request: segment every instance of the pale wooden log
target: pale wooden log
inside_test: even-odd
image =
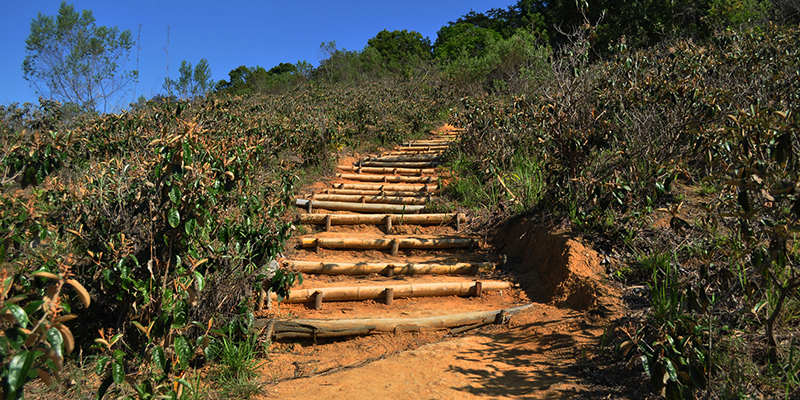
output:
[[[438,184],[400,184],[396,185],[388,184],[358,184],[338,183],[332,185],[336,189],[344,189],[367,190],[399,191],[418,192],[432,192],[438,190]]]
[[[406,330],[416,330],[408,328],[417,327],[416,331],[429,330],[445,330],[458,327],[472,327],[499,323],[503,323],[509,316],[533,307],[533,303],[503,310],[483,311],[416,318],[359,318],[331,320],[315,319],[256,319],[254,324],[256,328],[271,326],[276,340],[295,338],[327,338],[363,335],[375,333],[398,332],[402,326]],[[274,339],[270,334],[267,339]]]
[[[390,161],[405,162],[412,161],[410,162],[427,161],[438,161],[441,157],[437,155],[423,154],[420,155],[413,155],[393,156],[389,156],[367,157],[363,160],[368,161]]]
[[[325,221],[329,216],[331,225],[352,225],[361,224],[380,225],[384,223],[386,215],[338,214],[300,214],[299,218],[299,222],[303,224],[325,224]],[[466,217],[462,214],[414,214],[408,215],[394,214],[390,214],[391,219],[393,224],[402,225],[433,225],[449,223],[457,223],[459,217],[463,223]]]
[[[348,195],[371,196],[392,196],[407,197],[428,198],[431,194],[430,192],[412,191],[384,190],[376,189],[378,190],[348,189],[324,189],[319,192],[325,194],[341,194]]]
[[[429,161],[360,161],[356,163],[357,166],[368,167],[386,167],[409,168],[432,168],[441,165],[441,162]]]
[[[432,168],[402,168],[380,167],[361,167],[345,165],[338,165],[337,169],[359,173],[391,174],[394,175],[419,176],[429,174],[433,174],[437,171]]]
[[[401,183],[426,183],[435,182],[438,178],[427,176],[429,177],[412,177],[404,176],[384,175],[362,174],[336,174],[337,178],[352,180],[374,182]]]
[[[393,289],[393,298],[452,296],[474,296],[476,292],[476,282],[472,281],[462,282],[393,284],[366,286],[348,286],[302,289],[292,289],[288,297],[283,300],[284,303],[306,303],[314,300],[316,293],[320,292],[326,301],[354,301],[379,299],[384,296],[384,291],[389,288]],[[508,289],[512,287],[512,283],[499,281],[486,281],[481,283],[482,292]],[[277,295],[273,293],[273,300],[277,300]]]
[[[337,275],[362,275],[377,274],[388,275],[391,270],[393,275],[405,275],[409,276],[420,275],[466,275],[491,272],[495,268],[495,264],[490,262],[467,262],[445,263],[376,263],[360,262],[356,263],[346,262],[323,262],[294,260],[288,262],[288,266],[295,271],[312,274]]]
[[[296,205],[307,208],[309,203],[312,203],[314,209],[318,209],[361,212],[368,213],[407,213],[411,214],[423,212],[426,206],[422,205],[391,204],[371,203],[362,203],[343,202],[321,201],[302,199],[296,199]]]
[[[409,145],[449,145],[454,140],[448,139],[425,139],[421,140],[414,140],[403,143],[404,146]]]
[[[409,237],[395,238],[320,238],[310,237],[302,239],[302,247],[307,248],[318,247],[332,249],[391,249],[393,241],[397,241],[398,249],[443,249],[470,248],[477,244],[475,240],[470,238],[450,237],[422,238]]]
[[[442,156],[443,152],[442,151],[434,150],[411,150],[405,151],[397,150],[394,150],[381,153],[381,156],[395,156],[410,155],[433,154]]]
[[[327,194],[312,194],[312,200],[346,202],[373,203],[396,204],[402,204],[423,205],[427,203],[429,199],[422,197],[387,196],[367,196],[349,195]]]

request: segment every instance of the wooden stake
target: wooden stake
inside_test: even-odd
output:
[[[477,297],[481,297],[482,293],[483,285],[483,283],[479,281],[475,283],[475,296]]]
[[[391,242],[390,254],[393,256],[397,256],[399,251],[400,241],[396,240],[398,239],[393,239]],[[388,220],[391,221],[390,217]],[[391,223],[390,221],[389,224]]]
[[[320,291],[315,291],[314,294],[314,306],[316,310],[321,310],[322,308],[323,301],[324,297],[324,292]]]
[[[394,298],[394,289],[392,288],[386,288],[384,292],[384,297],[385,295],[384,301],[387,306],[392,306]]]
[[[325,229],[326,231],[330,231],[331,229],[331,220],[332,218],[330,214],[326,214],[325,217],[324,221],[325,225]]]

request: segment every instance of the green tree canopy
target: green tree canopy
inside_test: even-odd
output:
[[[105,112],[109,106],[114,106],[125,93],[127,89],[138,77],[138,70],[124,70],[124,65],[129,57],[130,50],[134,43],[129,30],[121,31],[116,27],[97,26],[92,11],[85,10],[78,14],[73,5],[62,2],[57,17],[40,14],[31,22],[31,32],[26,41],[26,56],[22,66],[24,77],[39,94],[50,99],[56,99],[76,104],[86,110]]]
[[[175,80],[166,77],[164,87],[169,96],[175,95],[184,98],[192,98],[205,95],[213,89],[211,70],[207,60],[203,57],[193,69],[192,64],[184,60],[181,64],[179,71],[180,76]]]
[[[404,65],[413,64],[423,60],[431,60],[432,50],[430,39],[423,37],[421,33],[414,31],[408,31],[404,29],[403,31],[396,30],[392,31],[384,30],[380,31],[376,36],[368,40],[368,46],[378,51],[389,69],[396,69]]]
[[[501,35],[492,29],[480,27],[466,22],[463,22],[448,26],[443,26],[437,34],[437,39],[434,46],[434,54],[437,59],[445,61],[452,61],[464,55],[470,57],[477,57],[482,56],[490,43],[502,39]]]

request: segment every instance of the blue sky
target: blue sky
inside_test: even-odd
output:
[[[149,97],[159,92],[169,64],[170,74],[173,79],[182,59],[195,64],[202,58],[208,59],[215,80],[226,79],[230,70],[240,65],[260,65],[268,69],[282,62],[305,60],[316,66],[320,57],[319,44],[334,40],[340,49],[359,50],[382,29],[395,30],[405,29],[418,31],[435,41],[437,29],[471,10],[483,12],[493,8],[505,8],[517,2],[513,0],[373,1],[342,0],[338,1],[191,1],[151,0],[125,1],[76,0],[71,2],[77,10],[92,10],[98,25],[117,26],[121,30],[130,29],[135,38],[141,23],[139,64],[140,78],[136,90],[138,95]],[[30,23],[38,14],[57,15],[60,0],[7,1],[0,16],[0,105],[15,102],[36,101],[37,97],[22,76],[21,64],[25,56],[25,40],[30,32]],[[137,56],[135,47],[126,68],[135,69]],[[167,45],[167,27],[169,27],[169,62],[165,49]]]

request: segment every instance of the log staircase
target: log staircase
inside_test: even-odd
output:
[[[410,318],[378,319],[363,315],[345,319],[327,318],[288,318],[259,320],[269,336],[278,339],[303,337],[312,338],[347,336],[404,329],[449,329],[455,333],[492,323],[503,323],[509,314],[525,308],[512,293],[517,289],[497,272],[499,256],[492,254],[480,238],[463,232],[467,217],[459,213],[428,213],[430,202],[438,195],[446,178],[442,176],[441,157],[460,132],[457,128],[434,131],[429,139],[407,142],[386,153],[361,159],[349,165],[339,165],[335,182],[295,200],[302,212],[298,219],[306,232],[298,241],[297,248],[288,254],[284,266],[307,277],[305,282],[292,290],[282,304],[299,305],[316,317],[313,311],[336,309],[352,301],[371,302],[377,307],[392,307],[397,299],[432,299],[455,295],[464,300],[495,296],[486,306],[494,309],[475,309],[478,305],[472,304],[468,314],[458,307],[420,315],[410,312]],[[272,302],[278,299],[272,293]]]

